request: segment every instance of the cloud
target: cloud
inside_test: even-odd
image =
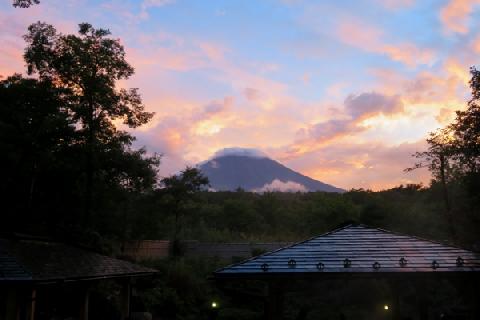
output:
[[[384,115],[399,113],[403,111],[404,107],[399,95],[392,96],[388,96],[375,92],[370,92],[368,93],[363,93],[359,95],[349,95],[346,99],[344,105],[347,112],[353,119],[360,120],[380,114],[386,114]]]
[[[231,148],[224,148],[215,152],[211,159],[215,158],[227,156],[241,156],[257,158],[268,158],[268,157],[265,153],[260,150],[252,148],[251,148],[229,147]]]
[[[260,188],[252,190],[259,193],[276,191],[281,192],[308,192],[307,188],[303,185],[292,181],[288,181],[284,182],[277,179],[275,179],[270,183],[263,186]]]
[[[404,109],[404,105],[399,95],[389,96],[374,92],[368,92],[357,95],[352,94],[347,97],[344,102],[343,114],[341,119],[333,119],[316,123],[297,131],[297,140],[287,148],[287,158],[292,157],[297,157],[301,154],[311,152],[337,139],[365,131],[370,128],[362,122],[363,121],[380,115],[387,116],[403,113]]]
[[[261,95],[259,91],[253,88],[245,88],[243,92],[246,98],[250,101],[254,101],[259,99]]]
[[[390,44],[383,42],[384,34],[383,30],[379,28],[354,18],[341,21],[337,27],[337,33],[339,40],[346,44],[368,52],[385,55],[394,61],[402,63],[410,67],[415,67],[419,65],[431,65],[436,59],[436,54],[431,48],[420,48],[414,44],[409,42],[403,42]]]
[[[442,23],[444,28],[447,33],[457,33],[464,34],[468,33],[469,29],[469,19],[475,8],[480,2],[479,0],[450,0],[440,11],[440,20]]]
[[[228,96],[223,99],[223,101],[217,101],[215,100],[206,105],[203,109],[204,113],[204,117],[202,118],[208,118],[222,113],[227,111],[228,110],[233,106],[234,102],[234,97],[230,96]]]
[[[358,128],[352,120],[335,120],[331,120],[315,124],[308,129],[308,138],[312,139],[312,138],[319,142],[324,143],[328,142],[336,138],[349,134],[363,130],[362,128]]]
[[[378,0],[379,4],[383,5],[386,8],[391,10],[395,10],[399,9],[406,8],[413,6],[415,4],[416,0]]]
[[[308,176],[345,189],[360,188],[379,190],[410,183],[428,182],[431,174],[426,170],[416,170],[410,173],[404,173],[404,169],[412,166],[415,160],[412,156],[416,151],[423,151],[427,147],[423,140],[418,142],[389,145],[381,142],[353,143],[347,143],[326,145],[313,152],[306,153],[297,158],[284,161],[285,165]]]
[[[455,118],[455,112],[450,109],[446,108],[441,108],[438,114],[435,118],[440,124],[445,125],[446,125],[452,122]]]
[[[175,2],[175,0],[144,0],[141,4],[141,11],[139,17],[143,19],[149,18],[148,11],[151,8],[157,8],[165,6],[171,4]]]

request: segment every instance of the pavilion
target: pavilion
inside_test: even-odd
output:
[[[265,304],[265,315],[267,319],[282,319],[283,315],[284,294],[295,287],[296,283],[311,284],[334,280],[344,284],[357,279],[365,279],[370,280],[383,279],[397,285],[407,281],[413,281],[418,284],[416,288],[418,297],[425,295],[425,279],[450,279],[460,284],[467,297],[469,306],[469,319],[480,319],[479,308],[480,304],[479,297],[480,254],[449,245],[359,224],[351,224],[307,240],[215,271],[213,277],[221,288],[227,284],[247,280],[266,283],[264,298]],[[398,306],[403,302],[399,293],[390,307],[386,304],[385,309],[391,309],[393,319],[406,319]],[[425,303],[416,310],[415,319],[430,319],[428,307]],[[414,317],[409,315],[409,320]]]
[[[89,297],[91,288],[97,284],[109,280],[114,281],[119,289],[121,313],[118,318],[125,319],[129,317],[130,311],[131,286],[134,278],[154,275],[158,271],[135,264],[106,256],[78,247],[48,240],[42,240],[31,238],[15,238],[13,239],[0,239],[0,320],[23,320],[68,318],[72,319],[87,320],[89,316]]]

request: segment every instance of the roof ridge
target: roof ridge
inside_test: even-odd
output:
[[[438,244],[443,246],[447,246],[453,248],[464,250],[476,253],[480,253],[479,252],[464,248],[454,244],[449,243],[445,241],[435,240],[425,238],[413,235],[411,235],[396,231],[393,231],[377,227],[372,227],[370,228],[375,229],[385,233],[403,236],[415,239],[417,240],[429,242],[434,244]]]
[[[332,234],[353,226],[358,226],[360,225],[355,223],[351,223],[346,225],[345,225],[316,236],[311,237],[301,241],[293,243],[284,247],[271,251],[258,255],[242,261],[225,266],[214,271],[214,273],[216,273],[228,268],[244,264],[266,256],[272,255],[278,252],[304,243],[315,239],[318,238]]]

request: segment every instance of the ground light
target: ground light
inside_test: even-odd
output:
[[[389,310],[389,305],[385,304],[383,308],[385,309],[383,310]]]
[[[214,301],[211,303],[211,307],[214,309],[218,308],[218,303]]]

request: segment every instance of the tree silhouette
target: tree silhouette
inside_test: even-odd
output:
[[[430,137],[426,140],[428,144],[428,150],[423,152],[418,152],[414,155],[419,161],[411,168],[407,168],[406,171],[410,171],[415,169],[424,167],[428,168],[433,175],[434,179],[441,184],[443,192],[443,196],[446,209],[450,232],[455,240],[456,234],[454,225],[455,219],[451,206],[448,184],[454,181],[466,186],[472,196],[478,198],[478,190],[480,187],[480,72],[473,66],[470,71],[472,77],[469,83],[470,85],[472,97],[467,104],[467,109],[463,111],[456,111],[456,119],[449,125],[430,134]]]
[[[13,2],[13,6],[15,7],[24,8],[28,8],[33,5],[38,4],[41,2],[38,0],[14,0]]]
[[[0,146],[2,153],[0,160],[0,167],[2,179],[0,186],[0,193],[4,198],[2,206],[8,221],[24,219],[23,223],[29,220],[25,216],[38,222],[47,220],[54,215],[54,210],[49,210],[47,216],[41,212],[46,202],[56,198],[57,191],[63,187],[67,190],[75,188],[59,176],[69,176],[65,173],[72,171],[64,165],[69,163],[71,151],[67,150],[75,144],[76,136],[72,120],[66,109],[67,102],[64,98],[64,91],[54,87],[51,82],[34,79],[26,79],[19,75],[14,75],[0,82]],[[57,202],[56,207],[61,208],[61,203]],[[3,219],[5,225],[11,226]]]
[[[474,66],[470,70],[472,77],[470,81],[470,85],[472,97],[469,101],[465,111],[457,111],[455,120],[449,127],[453,134],[454,141],[453,145],[454,149],[454,156],[458,161],[464,174],[478,174],[480,171],[480,72]]]
[[[179,233],[182,227],[182,217],[186,210],[184,209],[188,206],[188,202],[193,200],[194,195],[200,191],[204,187],[208,185],[209,181],[207,177],[203,176],[201,172],[196,168],[188,167],[182,171],[181,171],[179,175],[174,175],[162,179],[161,183],[164,188],[164,191],[168,198],[169,206],[175,217],[173,244],[172,250],[173,256],[178,256],[180,251],[179,240]]]
[[[431,133],[427,139],[428,147],[428,151],[418,152],[413,156],[420,160],[412,167],[404,170],[408,172],[420,168],[428,168],[434,177],[441,185],[450,233],[453,239],[456,239],[456,231],[454,225],[454,219],[451,206],[448,184],[453,177],[452,172],[453,152],[453,140],[451,137],[451,132],[449,128],[444,128]]]
[[[109,144],[130,145],[134,138],[126,132],[117,130],[113,121],[122,120],[124,124],[131,128],[135,128],[146,123],[152,118],[153,114],[145,111],[137,89],[116,89],[116,81],[123,79],[127,79],[134,73],[134,69],[125,59],[125,51],[119,40],[110,38],[110,31],[103,29],[96,29],[87,23],[79,24],[79,35],[58,33],[54,27],[42,22],[37,22],[28,28],[28,34],[24,37],[27,43],[24,57],[27,64],[29,74],[35,74],[42,80],[47,80],[68,92],[69,98],[68,108],[73,120],[80,130],[81,143],[86,152],[85,165],[86,180],[85,185],[85,223],[89,221],[91,216],[94,181],[98,172],[98,155],[104,146]]]

